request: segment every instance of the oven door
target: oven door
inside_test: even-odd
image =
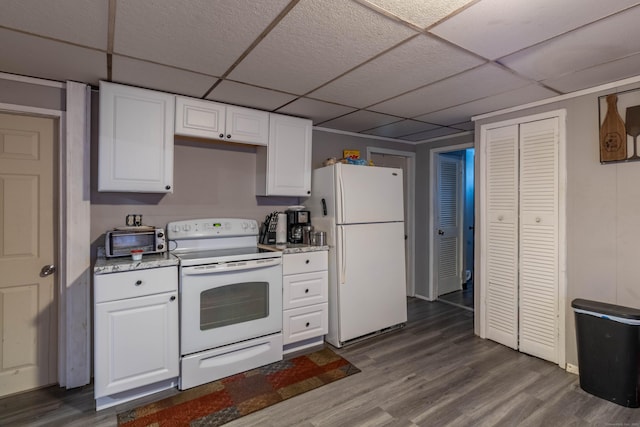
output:
[[[182,356],[282,331],[282,271],[281,258],[264,259],[195,266],[182,267],[180,280],[181,304],[181,352]]]

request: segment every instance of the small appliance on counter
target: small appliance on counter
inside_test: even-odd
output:
[[[311,216],[309,210],[305,210],[305,206],[290,206],[285,212],[287,216],[287,242],[293,244],[300,244],[304,243],[303,236],[304,227],[311,225]]]
[[[167,249],[164,229],[151,226],[126,226],[124,227],[117,227],[112,230],[105,231],[105,254],[106,258],[117,257],[132,256],[132,251],[139,255],[161,253],[166,252]]]

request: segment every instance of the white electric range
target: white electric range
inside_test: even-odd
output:
[[[258,248],[258,225],[255,220],[232,218],[206,218],[171,222],[166,226],[170,252],[179,259],[180,327],[180,349],[181,371],[179,388],[183,390],[277,361],[282,359],[282,252]]]

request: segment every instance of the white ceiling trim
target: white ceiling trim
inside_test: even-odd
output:
[[[57,88],[63,89],[66,88],[66,83],[62,82],[49,80],[8,73],[4,72],[0,72],[0,79],[32,84]]]
[[[388,141],[392,142],[401,143],[412,145],[416,145],[418,142],[404,140],[393,138],[378,136],[374,135],[364,134],[347,131],[316,126],[313,126],[313,130],[325,132],[332,133],[347,135],[361,138],[366,139],[371,139]],[[455,135],[460,135],[459,133]]]

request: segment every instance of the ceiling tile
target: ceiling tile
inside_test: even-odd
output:
[[[356,110],[355,108],[344,106],[334,104],[307,98],[300,98],[277,110],[278,113],[288,114],[311,119],[315,125],[326,121],[352,112]]]
[[[455,16],[435,26],[431,32],[486,58],[495,59],[559,35],[593,21],[604,17],[637,3],[636,0],[603,1],[599,0],[508,0],[481,0]]]
[[[207,97],[207,99],[238,105],[266,110],[273,110],[295,99],[296,96],[279,92],[226,80],[223,80]]]
[[[467,122],[459,123],[451,125],[451,127],[467,131],[474,130],[475,128],[475,123],[472,121],[465,121]]]
[[[403,120],[401,121],[371,129],[363,132],[365,134],[396,138],[407,135],[434,129],[439,126],[414,120]]]
[[[374,128],[402,120],[400,118],[374,112],[362,110],[360,110],[353,113],[325,122],[320,126],[352,132],[359,132]]]
[[[444,42],[424,35],[420,35],[323,87],[311,93],[310,96],[328,101],[351,105],[362,108],[399,94],[482,64],[484,61]]]
[[[544,80],[541,82],[546,85],[562,92],[567,93],[631,77],[638,75],[638,70],[640,70],[640,54],[636,54],[625,58],[592,67],[573,73],[568,74],[561,77]]]
[[[429,1],[419,0],[363,0],[362,3],[369,3],[423,29],[440,20],[458,9],[471,2],[473,0],[433,0]]]
[[[565,74],[621,58],[640,52],[638,41],[640,37],[640,6],[639,6],[547,42],[503,58],[500,62],[524,75],[537,80],[556,78]]]
[[[2,26],[77,44],[103,50],[107,49],[108,1],[66,0],[45,1],[39,0],[2,0],[0,16],[0,26]]]
[[[416,32],[357,3],[340,0],[302,0],[288,14],[229,75],[231,79],[297,94],[304,94],[308,92],[411,36]]]
[[[413,117],[430,112],[436,111],[512,89],[524,86],[531,83],[498,66],[491,64],[487,64],[406,94],[367,108],[370,110],[407,117]]]
[[[227,70],[277,16],[289,2],[288,0],[271,0],[267,2],[257,2],[250,0],[191,0],[187,3],[170,0],[154,0],[152,7],[147,1],[117,1],[114,46],[114,52],[125,55],[171,65],[185,69],[220,76]]]
[[[460,130],[446,127],[441,127],[436,129],[405,136],[398,139],[416,142],[424,141],[430,139],[442,136],[451,135],[464,132]]]
[[[144,61],[113,55],[112,80],[117,82],[194,97],[202,97],[218,79],[217,78]]]
[[[60,81],[72,80],[97,85],[101,79],[106,79],[107,75],[106,53],[90,49],[12,31],[0,28],[0,54],[2,71],[12,73]]]
[[[429,122],[448,126],[468,120],[471,116],[490,112],[514,106],[522,105],[558,95],[552,91],[535,84],[532,84],[527,86],[498,94],[460,105],[416,117],[416,119]]]

